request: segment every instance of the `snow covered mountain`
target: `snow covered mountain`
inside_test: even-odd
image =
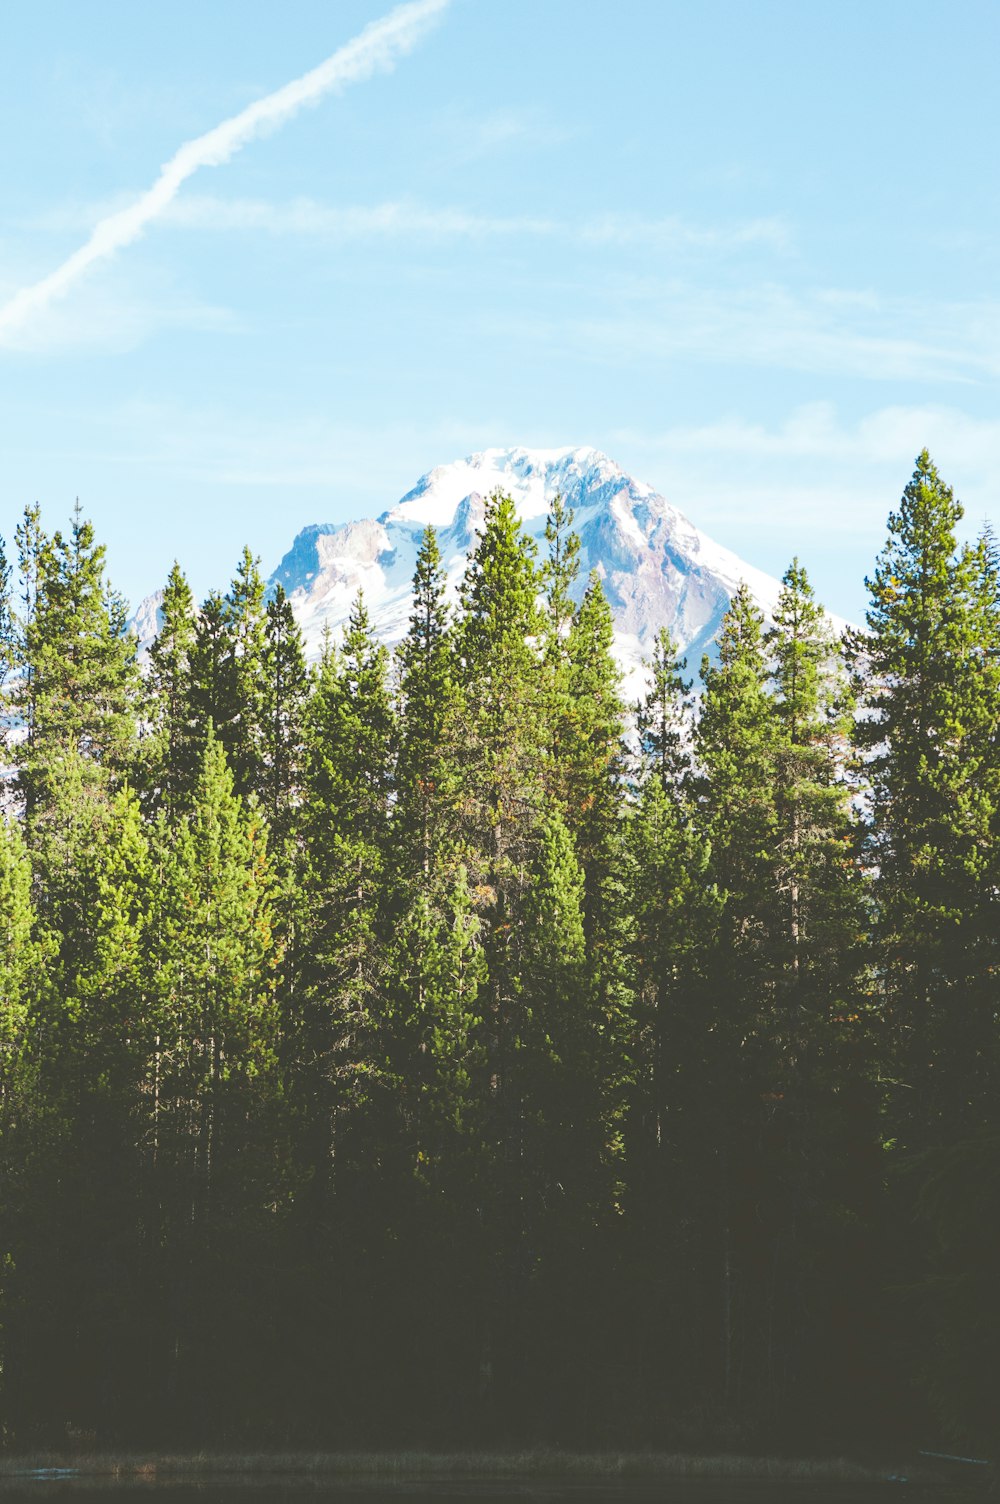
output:
[[[484,515],[484,498],[498,488],[514,499],[526,530],[539,541],[539,556],[544,556],[545,513],[557,492],[575,511],[575,528],[581,538],[581,571],[576,594],[582,594],[590,570],[598,571],[613,610],[617,650],[630,696],[638,692],[642,658],[648,657],[655,632],[665,624],[688,657],[690,671],[696,675],[703,652],[710,651],[722,617],[740,582],[745,580],[767,616],[776,602],[779,583],[712,541],[649,485],[636,481],[605,455],[592,448],[534,449],[489,449],[430,471],[397,505],[376,519],[309,526],[301,531],[270,579],[284,585],[313,656],[318,653],[325,627],[340,628],[360,587],[378,633],[389,645],[401,639],[407,627],[414,562],[424,526],[434,525],[452,588],[456,588]]]

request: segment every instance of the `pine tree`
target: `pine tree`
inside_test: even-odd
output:
[[[956,1375],[956,1366],[976,1369],[1000,1325],[988,1302],[975,1313],[975,1335],[969,1331],[967,1299],[977,1301],[985,1288],[967,1232],[984,1219],[984,1159],[995,1153],[997,908],[996,892],[998,809],[997,707],[1000,702],[1000,608],[996,559],[988,536],[970,547],[957,544],[962,507],[924,450],[888,526],[888,538],[869,581],[868,631],[852,634],[850,648],[864,712],[856,727],[870,784],[870,812],[863,852],[871,876],[873,988],[888,1038],[881,1074],[888,1084],[883,1134],[894,1161],[910,1171],[890,1181],[885,1255],[895,1283],[926,1294],[915,1323],[912,1310],[904,1313],[911,1368],[919,1365],[935,1406],[956,1433],[956,1399],[966,1418],[965,1437],[993,1438]],[[959,1263],[963,1269],[960,1293],[953,1280]]]
[[[30,1314],[28,1293],[19,1283],[22,1254],[31,1257],[31,1241],[25,1219],[26,1180],[37,1138],[36,1121],[40,1106],[37,1087],[37,1005],[43,986],[44,950],[37,944],[31,892],[31,873],[27,850],[18,824],[0,815],[0,1427],[9,1436],[12,1432],[12,1418],[20,1403],[16,1358],[18,1330]]]
[[[557,808],[545,815],[535,841],[524,913],[519,1005],[510,1023],[513,1066],[506,1087],[511,1126],[504,1161],[496,1167],[492,1235],[499,1267],[492,1349],[496,1378],[495,1401],[511,1425],[523,1424],[529,1415],[558,1416],[567,1396],[578,1392],[580,1370],[596,1362],[603,1347],[602,1328],[612,1308],[611,1276],[618,1245],[623,1167],[621,1163],[624,1027],[607,1015],[605,977],[593,959],[586,931],[586,881],[571,833]]]
[[[412,1171],[431,1186],[469,1191],[468,1175],[475,1168],[482,1131],[482,1057],[480,997],[486,978],[479,921],[473,911],[465,870],[460,865],[454,880],[430,879],[420,882],[410,906],[395,929],[387,969],[387,1003],[384,1033],[388,1071],[402,1118],[402,1133]]]
[[[1000,684],[1000,661],[991,650],[996,640],[997,607],[991,569],[981,548],[957,548],[955,532],[963,511],[924,450],[897,512],[889,517],[889,538],[869,582],[868,632],[853,641],[854,662],[864,665],[870,687],[859,732],[870,753],[865,766],[873,788],[868,860],[878,873],[874,883],[880,968],[902,1086],[895,1099],[899,1131],[910,1146],[949,1142],[984,1122],[996,1078],[996,1044],[990,1004],[973,974],[984,961],[982,892],[989,866],[996,815],[996,755],[989,745]]]
[[[536,832],[545,802],[543,759],[548,733],[549,694],[540,646],[544,622],[539,606],[541,581],[534,560],[534,546],[521,529],[513,500],[497,492],[488,498],[480,541],[468,562],[461,588],[457,641],[461,703],[453,728],[462,818],[458,834],[483,923],[483,943],[488,979],[483,995],[483,1037],[486,1054],[487,1090],[484,1130],[492,1167],[489,1231],[497,1259],[480,1356],[483,1371],[500,1374],[498,1386],[485,1384],[484,1404],[501,1399],[513,1377],[499,1347],[513,1297],[510,1286],[521,1241],[519,1204],[522,1094],[518,1054],[523,1025],[520,973],[526,899]]]
[[[234,666],[234,714],[223,723],[229,726],[229,738],[221,737],[233,772],[235,791],[242,796],[252,793],[262,794],[265,779],[264,752],[266,709],[266,680],[267,632],[266,590],[258,563],[249,548],[245,548],[226,599],[226,618]]]
[[[144,758],[151,805],[176,813],[181,809],[193,789],[200,761],[200,732],[193,722],[192,695],[192,659],[197,631],[194,601],[186,578],[175,560],[163,594],[159,631],[149,650],[148,696],[150,735]]]
[[[148,958],[151,943],[152,865],[138,800],[126,785],[115,797],[101,839],[88,851],[88,889],[92,895],[87,934],[74,936],[72,967],[67,964],[68,1015],[60,1032],[59,1059],[50,1063],[49,1074],[59,1079],[60,1104],[70,1141],[68,1189],[59,1200],[65,1231],[56,1243],[67,1252],[82,1244],[101,1251],[59,1282],[71,1294],[61,1322],[69,1340],[63,1366],[79,1387],[72,1407],[102,1431],[126,1415],[134,1425],[140,1419],[147,1303],[154,1291],[143,1288],[142,1171],[151,1159],[155,1129],[150,1108],[154,1099]]]
[[[275,1044],[274,951],[270,903],[270,881],[264,832],[258,816],[243,809],[223,749],[210,730],[191,813],[182,818],[171,841],[162,827],[157,842],[161,867],[158,889],[156,967],[162,1036],[173,1041],[175,1077],[163,1080],[164,1111],[172,1097],[182,1112],[181,1133],[193,1136],[202,1205],[211,1202],[213,1163],[224,1149],[226,1132],[239,1136],[241,1115],[234,1096],[239,1086],[251,1087],[273,1069]]]
[[[453,635],[445,597],[446,576],[434,530],[428,526],[422,536],[413,579],[413,605],[408,633],[397,650],[400,709],[400,732],[398,776],[399,808],[396,826],[405,841],[410,865],[430,875],[440,843],[453,820],[454,776],[447,740],[450,723],[458,707]]]
[[[632,1032],[631,999],[628,981],[625,823],[621,813],[625,770],[624,707],[620,690],[621,674],[612,652],[614,633],[610,609],[598,576],[592,573],[565,640],[566,688],[561,714],[554,718],[550,759],[561,797],[560,805],[583,877],[582,909],[587,945],[587,983],[591,1031],[600,1030],[606,1046],[599,1083],[604,1121],[620,1120],[623,1103],[626,1041]]]
[[[576,1264],[610,1198],[607,1175],[608,1127],[601,1090],[604,1083],[594,992],[588,973],[583,911],[584,880],[569,831],[556,810],[541,822],[534,846],[520,924],[519,966],[514,995],[506,1000],[500,1042],[503,1071],[487,1131],[500,1136],[489,1165],[487,1230],[495,1264],[488,1337],[492,1385],[487,1398],[509,1425],[533,1407],[532,1316],[550,1323],[555,1291],[577,1276]],[[547,1367],[554,1357],[543,1349],[538,1356]]]
[[[190,655],[192,689],[191,699],[195,722],[200,732],[199,756],[203,748],[208,722],[224,749],[233,774],[236,793],[241,797],[254,793],[263,798],[265,781],[264,762],[265,751],[267,623],[266,590],[257,559],[245,547],[234,578],[225,597],[214,591],[207,598],[198,616],[195,639]]]
[[[78,969],[73,988],[73,1031],[82,1054],[102,1060],[105,1074],[98,1078],[98,1089],[134,1095],[130,1107],[135,1112],[138,1091],[146,1020],[142,1004],[149,985],[144,965],[149,943],[148,927],[152,877],[151,860],[140,808],[133,792],[126,786],[115,796],[102,838],[90,853],[92,897],[87,935],[76,951]]]
[[[650,668],[651,686],[638,711],[637,801],[629,813],[628,832],[631,878],[628,907],[635,929],[636,988],[646,1041],[643,1070],[653,1092],[656,1145],[663,1146],[662,1104],[669,1100],[665,1072],[676,1070],[684,1054],[683,1042],[666,1043],[671,1012],[679,1012],[687,993],[687,976],[696,954],[708,948],[720,897],[708,878],[710,846],[695,825],[690,684],[684,678],[669,635],[664,628],[657,636]]]
[[[92,925],[94,868],[90,851],[104,842],[112,812],[113,797],[102,767],[71,746],[51,750],[44,763],[44,785],[40,778],[33,788],[44,791],[44,799],[36,800],[25,823],[25,833],[32,856],[35,901],[40,930],[50,950],[50,966],[57,976],[64,965],[73,970],[76,947],[88,944]]]
[[[637,722],[643,771],[651,765],[665,791],[691,772],[685,744],[690,740],[692,717],[691,682],[684,679],[686,659],[680,659],[668,629],[664,627],[659,630],[654,640],[652,659],[644,664],[650,679],[649,689],[638,708]]]
[[[739,588],[723,620],[719,638],[719,664],[714,666],[705,657],[702,668],[704,692],[695,745],[702,772],[700,787],[701,803],[720,881],[727,889],[748,896],[768,889],[769,853],[774,843],[774,794],[773,763],[779,724],[768,689],[768,667],[764,652],[763,619],[745,583]]]
[[[630,1152],[638,1194],[652,1203],[643,1213],[655,1221],[668,1217],[677,1195],[664,1168],[697,1158],[706,1107],[704,1085],[697,1068],[704,1056],[699,1034],[707,1007],[705,970],[714,945],[722,898],[711,874],[711,846],[694,819],[689,688],[665,630],[655,643],[650,689],[639,710],[638,796],[627,825],[630,868],[628,911],[632,930],[634,995],[637,1019],[636,1054],[636,1118]]]
[[[874,1062],[866,1071],[860,1062],[874,1056],[874,1034],[864,995],[865,895],[856,862],[858,828],[852,805],[855,789],[851,701],[838,645],[803,567],[795,559],[785,574],[767,643],[772,656],[773,690],[779,730],[774,769],[776,814],[774,952],[780,971],[769,1030],[773,1063],[767,1088],[769,1105],[761,1173],[766,1189],[768,1237],[781,1278],[761,1299],[779,1357],[769,1356],[761,1371],[776,1406],[788,1407],[793,1392],[805,1397],[812,1384],[815,1404],[827,1404],[829,1379],[816,1369],[802,1326],[801,1309],[809,1309],[821,1332],[835,1324],[826,1294],[834,1268],[848,1284],[861,1281],[859,1236],[876,1195],[874,1156],[878,1125]]]
[[[465,840],[483,896],[491,911],[487,949],[498,1024],[504,1012],[503,993],[514,988],[521,902],[534,830],[542,804],[540,763],[545,737],[543,675],[536,643],[542,624],[538,606],[539,580],[532,541],[523,535],[512,499],[496,493],[488,500],[482,536],[468,563],[461,589],[458,646],[462,708],[454,730],[460,745]]]
[[[365,1159],[363,1123],[372,1106],[378,1050],[373,1004],[382,972],[395,729],[387,679],[388,651],[376,639],[361,595],[353,605],[341,649],[325,651],[306,721],[306,793],[303,822],[306,865],[302,992],[304,1013],[298,1045],[302,1091],[309,1100],[312,1172],[318,1192],[334,1190],[335,1176],[350,1169],[354,1153]]]
[[[239,734],[234,723],[238,714],[238,673],[226,599],[214,589],[204,601],[196,618],[194,640],[189,651],[190,687],[190,716],[194,739],[191,789],[197,781],[211,729],[212,735],[225,749],[232,746]]]
[[[162,1255],[158,1276],[173,1297],[162,1313],[162,1382],[176,1423],[197,1427],[203,1407],[225,1417],[228,1425],[266,1394],[254,1327],[266,1332],[269,1323],[271,1227],[287,1191],[278,1055],[277,979],[280,956],[272,912],[272,882],[261,816],[237,796],[222,747],[210,732],[191,810],[171,830],[161,815],[153,840],[158,868],[152,929],[153,1056],[149,1063],[154,1085],[156,1166],[154,1192]]]
[[[781,890],[788,895],[787,927],[792,985],[800,983],[807,928],[813,944],[820,943],[825,952],[822,964],[828,979],[837,955],[850,950],[860,922],[851,871],[854,841],[849,802],[851,788],[846,778],[849,718],[852,707],[837,645],[804,570],[796,558],[786,572],[767,643],[772,653],[777,714],[780,728],[775,790],[782,857]]]
[[[519,713],[527,719],[527,708],[513,702],[512,696],[504,696],[506,670],[515,670],[520,678],[537,675],[538,658],[534,643],[543,625],[537,602],[541,580],[534,561],[535,543],[523,533],[513,500],[497,491],[487,499],[483,528],[477,547],[470,556],[460,588],[461,617],[460,644],[465,680],[469,685],[482,683],[481,703],[484,716],[512,721]]]
[[[260,793],[273,835],[276,851],[289,838],[302,795],[305,754],[303,726],[309,691],[309,682],[302,636],[283,588],[279,583],[273,598],[267,602],[262,660],[262,720]]]
[[[713,1242],[717,1218],[720,1095],[713,1051],[717,1001],[713,984],[722,901],[711,866],[711,846],[695,817],[690,729],[683,728],[688,706],[686,683],[674,664],[668,640],[657,643],[653,687],[640,714],[646,718],[639,746],[637,799],[628,816],[628,876],[623,934],[629,945],[632,1027],[627,1035],[631,1077],[626,1137],[626,1203],[647,1273],[642,1299],[643,1321],[650,1312],[662,1312],[652,1333],[643,1385],[674,1395],[675,1371],[682,1371],[691,1392],[715,1400],[718,1374],[712,1362],[718,1329],[705,1316],[717,1303],[717,1285],[711,1285],[707,1303],[704,1289],[717,1275]]]
[[[482,535],[468,564],[461,588],[458,645],[462,705],[455,723],[464,815],[462,841],[489,922],[484,939],[490,978],[490,1060],[501,1140],[513,1128],[504,1099],[504,1082],[511,1067],[507,1035],[516,1003],[523,902],[534,834],[544,801],[541,768],[546,731],[544,674],[536,644],[542,625],[538,604],[539,582],[532,543],[521,530],[513,501],[497,492],[488,499]]]
[[[126,787],[113,796],[101,819],[75,844],[70,899],[59,906],[62,930],[48,937],[47,976],[41,987],[36,980],[33,1012],[33,1118],[21,1211],[22,1310],[16,1326],[16,1387],[30,1408],[40,1397],[93,1427],[135,1421],[136,1355],[141,1344],[139,1171],[141,1132],[141,1060],[146,992],[143,986],[149,889],[145,839],[136,800]],[[39,1305],[31,1296],[40,1287],[49,1294]]]
[[[134,642],[125,634],[125,606],[104,580],[104,547],[95,543],[93,528],[77,507],[68,538],[57,531],[50,540],[40,530],[37,509],[28,511],[19,534],[26,603],[22,650],[26,670],[16,699],[27,722],[27,736],[20,749],[20,783],[29,821],[50,799],[54,764],[77,752],[93,765],[110,788],[123,775],[134,753],[139,684]]]
[[[547,515],[544,534],[549,551],[541,569],[549,618],[549,652],[558,655],[560,641],[567,635],[574,613],[573,592],[579,572],[580,538],[574,530],[575,513],[573,508],[565,506],[561,494],[556,493]]]
[[[714,947],[722,899],[712,880],[709,845],[693,824],[690,811],[677,789],[664,789],[657,765],[646,778],[630,822],[629,840],[632,869],[630,916],[634,933],[634,983],[639,1034],[637,1041],[637,1141],[631,1147],[637,1167],[650,1157],[696,1158],[704,1130],[703,1115],[713,1110],[698,1068],[704,1057],[704,1045],[699,1036],[707,1021],[706,975]]]
[[[4,540],[0,536],[0,692],[2,692],[17,659],[17,637],[12,598],[12,569],[7,557]]]
[[[970,1102],[979,1100],[970,1113],[970,1120],[990,1119],[988,1106],[1000,1064],[1000,1043],[996,1031],[1000,945],[1000,740],[1000,549],[988,525],[964,558],[971,574],[971,635],[976,645],[971,656],[979,661],[980,674],[972,674],[965,709],[964,761],[969,781],[963,793],[961,815],[966,841],[971,833],[978,854],[965,864],[966,891],[963,903],[963,943],[972,998],[970,1012],[978,1026],[972,1029],[963,1027],[959,1038],[948,1041],[956,1051],[950,1067],[968,1081]]]
[[[20,680],[13,699],[29,728],[33,722],[35,705],[34,688],[35,672],[30,657],[25,650],[25,637],[28,625],[34,620],[37,609],[43,556],[49,549],[49,541],[41,526],[40,508],[37,503],[26,508],[15,534],[21,590],[21,610],[13,615],[15,657],[12,666],[20,669]]]
[[[606,1082],[606,1038],[588,962],[585,922],[585,881],[569,829],[556,811],[541,826],[526,914],[523,970],[524,1020],[518,1048],[527,1058],[521,1072],[524,1096],[524,1175],[533,1192],[535,1223],[541,1209],[555,1201],[564,1202],[577,1228],[606,1209],[607,1185],[601,1183],[609,1156],[614,1103],[601,1098]]]
[[[735,1069],[753,1091],[755,1072],[769,1070],[757,1056],[760,1050],[770,1059],[774,1049],[773,1026],[775,994],[781,980],[782,932],[778,917],[778,872],[780,839],[776,769],[780,742],[780,721],[769,688],[769,670],[764,648],[763,618],[745,584],[740,586],[724,618],[719,638],[719,665],[703,660],[704,695],[696,730],[698,826],[711,847],[711,877],[724,899],[717,954],[716,1043],[725,1056],[724,1070]]]
[[[782,588],[774,614],[774,627],[766,636],[767,645],[775,649],[774,675],[780,714],[790,743],[801,746],[808,744],[817,728],[821,702],[835,648],[822,608],[816,601],[805,570],[796,557],[783,575]]]
[[[546,695],[545,718],[548,724],[549,755],[546,761],[546,784],[549,797],[558,801],[571,820],[569,784],[574,771],[568,765],[575,750],[579,760],[580,748],[576,722],[579,708],[574,702],[571,686],[570,638],[576,613],[572,595],[579,573],[579,538],[573,530],[574,511],[564,506],[561,495],[556,494],[546,519],[545,532],[547,554],[540,569],[540,583],[544,586],[545,614],[543,621]],[[577,642],[574,656],[579,669],[580,646]]]
[[[607,885],[614,860],[623,769],[624,706],[620,694],[621,675],[612,651],[614,632],[610,609],[598,576],[593,573],[566,638],[566,695],[563,712],[554,729],[552,759],[562,786],[564,816],[576,842],[587,881],[587,910],[592,930],[608,898]]]
[[[700,1090],[717,1104],[709,1130],[712,1151],[701,1164],[706,1180],[701,1212],[705,1220],[707,1298],[718,1318],[703,1336],[704,1349],[716,1359],[708,1382],[727,1408],[741,1408],[747,1398],[743,1382],[757,1383],[759,1355],[754,1339],[758,1316],[758,1230],[753,1220],[753,1191],[761,1178],[761,1125],[774,1084],[779,1044],[773,1021],[782,977],[780,932],[776,924],[778,831],[775,782],[779,722],[768,688],[762,617],[745,585],[740,586],[722,623],[717,667],[703,661],[704,696],[697,731],[699,826],[711,845],[711,879],[720,890],[723,905],[708,966],[707,992],[700,1037],[691,1044],[692,1054],[702,1062]]]
[[[0,1120],[6,1128],[22,1105],[20,1094],[28,1044],[31,1003],[38,986],[36,969],[41,957],[35,941],[30,862],[18,824],[0,815],[0,985]]]

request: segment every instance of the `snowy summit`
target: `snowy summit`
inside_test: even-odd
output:
[[[325,628],[340,629],[360,588],[377,631],[389,645],[401,639],[407,628],[413,570],[422,531],[429,525],[435,527],[451,585],[456,589],[484,515],[485,498],[498,489],[514,498],[527,532],[537,540],[543,557],[546,511],[557,494],[575,511],[575,528],[581,539],[580,596],[591,570],[598,571],[612,608],[616,631],[615,648],[630,690],[637,689],[642,659],[649,655],[656,630],[667,625],[696,674],[703,651],[710,651],[724,613],[741,580],[746,582],[768,616],[776,603],[779,583],[708,538],[650,485],[635,480],[604,454],[590,447],[555,449],[489,449],[431,470],[392,508],[376,519],[308,526],[300,532],[270,579],[287,591],[313,657],[318,653]]]

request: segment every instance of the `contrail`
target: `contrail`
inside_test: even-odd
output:
[[[204,134],[184,144],[164,165],[152,186],[127,207],[100,220],[85,243],[48,276],[16,293],[0,310],[0,341],[58,298],[64,295],[91,266],[133,242],[170,204],[186,180],[202,167],[221,166],[255,137],[284,123],[306,106],[316,103],[326,94],[391,68],[397,59],[411,50],[428,24],[443,12],[451,0],[412,0],[371,24],[317,67],[261,99]]]

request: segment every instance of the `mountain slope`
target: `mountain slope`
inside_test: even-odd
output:
[[[537,450],[490,449],[432,470],[393,508],[376,519],[303,528],[270,579],[284,585],[313,655],[318,652],[326,626],[335,631],[345,620],[357,590],[362,588],[378,634],[391,645],[406,632],[410,603],[410,585],[421,532],[427,524],[436,527],[451,586],[456,587],[483,517],[485,497],[498,488],[514,498],[527,531],[537,540],[543,557],[545,514],[555,493],[576,510],[575,527],[581,538],[580,595],[591,569],[598,570],[614,613],[617,652],[631,693],[638,688],[641,663],[659,626],[667,625],[696,673],[703,651],[710,651],[722,617],[741,580],[746,581],[766,615],[771,613],[780,587],[778,582],[707,538],[686,517],[649,486],[635,480],[601,452],[588,448]]]

